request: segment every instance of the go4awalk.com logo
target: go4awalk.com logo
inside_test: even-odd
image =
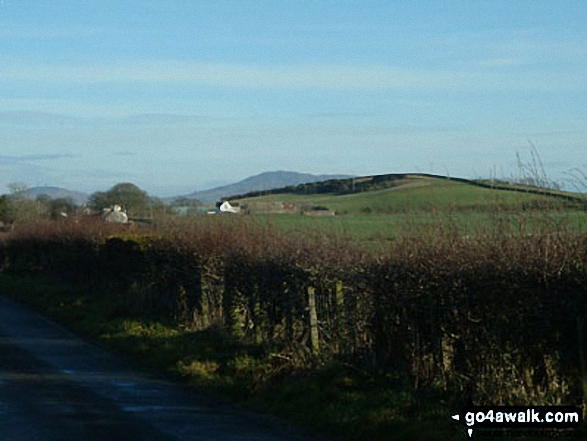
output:
[[[475,429],[524,429],[543,434],[547,431],[559,431],[576,429],[583,421],[583,413],[579,407],[569,406],[472,406],[464,409],[451,417],[465,426],[469,437],[472,437]]]

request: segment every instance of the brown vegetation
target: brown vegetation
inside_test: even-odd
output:
[[[107,296],[126,314],[160,316],[197,330],[219,325],[244,341],[274,348],[279,355],[275,363],[307,365],[337,357],[358,368],[392,371],[416,388],[439,386],[463,392],[462,397],[478,404],[568,404],[582,402],[587,374],[587,238],[560,226],[551,229],[547,215],[530,229],[522,214],[518,225],[512,228],[498,222],[479,228],[478,234],[465,237],[445,222],[393,240],[385,252],[368,252],[338,236],[283,236],[278,230],[233,219],[192,224],[190,228],[171,225],[147,232],[130,232],[114,225],[43,223],[31,227],[21,226],[0,241],[1,268],[7,273],[51,275],[86,287],[93,296]]]

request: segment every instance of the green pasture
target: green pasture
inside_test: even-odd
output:
[[[319,217],[287,214],[265,214],[234,216],[230,215],[187,218],[179,220],[177,228],[185,229],[188,225],[195,229],[206,228],[211,224],[226,223],[236,226],[243,223],[261,230],[278,230],[288,234],[303,236],[329,236],[365,243],[375,243],[384,244],[400,236],[417,236],[436,233],[440,236],[448,232],[462,236],[472,236],[497,232],[512,234],[532,234],[542,231],[564,231],[587,232],[587,211],[573,209],[562,209],[560,210],[531,210],[515,212],[476,211],[464,212],[426,212],[383,214],[355,214]]]
[[[279,202],[328,207],[336,212],[336,216],[317,217],[289,214],[256,214],[223,221],[252,223],[264,228],[269,227],[279,228],[288,233],[340,235],[362,241],[385,241],[404,234],[417,235],[426,230],[451,228],[452,232],[463,235],[484,234],[496,228],[506,228],[510,234],[530,234],[538,229],[587,231],[587,212],[582,204],[546,195],[479,187],[464,183],[435,178],[414,176],[402,180],[392,188],[343,195],[331,194],[296,194],[290,193],[266,195],[233,200],[241,205],[254,204],[258,207],[266,203]],[[581,195],[567,193],[576,197]]]
[[[454,233],[464,235],[488,234],[496,229],[507,229],[510,234],[531,234],[544,229],[551,231],[561,231],[566,228],[576,232],[587,231],[587,213],[583,211],[568,210],[557,212],[533,212],[496,214],[483,212],[455,213],[428,213],[398,214],[346,215],[327,217],[314,217],[298,215],[261,215],[245,216],[230,221],[255,223],[263,228],[277,228],[287,233],[305,235],[325,235],[342,236],[361,241],[387,241],[403,235],[415,236],[436,231],[445,232],[449,229]]]
[[[501,190],[474,186],[470,184],[443,179],[414,176],[404,179],[394,187],[344,195],[330,194],[295,194],[291,193],[275,194],[234,200],[242,205],[251,204],[261,204],[265,202],[288,202],[296,204],[309,204],[326,207],[341,215],[358,214],[388,214],[445,211],[472,212],[499,211],[515,211],[533,209],[556,209],[576,207],[578,203],[572,203],[552,196],[535,194],[518,191]]]

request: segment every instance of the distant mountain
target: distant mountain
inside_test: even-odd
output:
[[[203,191],[199,191],[183,196],[192,199],[196,199],[202,202],[212,202],[222,200],[220,199],[255,191],[262,191],[313,182],[319,182],[334,179],[345,179],[353,177],[349,175],[317,175],[287,171],[274,171],[259,174],[235,183]]]
[[[39,196],[44,194],[48,196],[50,199],[67,198],[71,199],[77,205],[82,205],[87,203],[89,195],[85,193],[73,191],[58,187],[46,186],[40,187],[33,187],[28,189],[23,192],[25,196],[30,199],[35,199]]]

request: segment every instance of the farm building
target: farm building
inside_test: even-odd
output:
[[[335,215],[335,212],[325,207],[319,207],[308,204],[295,204],[290,202],[268,201],[261,201],[257,202],[250,202],[243,206],[243,211],[247,214],[298,214],[314,216],[331,216]]]
[[[102,218],[105,222],[110,223],[128,223],[128,218],[127,214],[123,211],[119,205],[115,205],[111,208],[104,208],[102,214]]]
[[[241,207],[239,206],[232,206],[228,201],[224,201],[219,207],[219,211],[222,213],[232,213],[236,214],[241,212]]]

